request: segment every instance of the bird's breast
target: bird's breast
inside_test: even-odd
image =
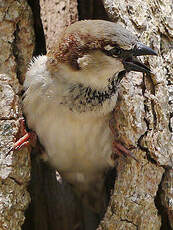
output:
[[[81,113],[80,115],[65,109],[63,109],[63,106],[55,107],[53,104],[52,107],[47,108],[46,112],[37,120],[36,131],[39,137],[41,142],[46,149],[50,163],[62,172],[82,172],[104,170],[102,169],[108,167],[113,164],[111,159],[112,147],[112,136],[111,132],[109,128],[109,115],[100,117],[87,116]]]

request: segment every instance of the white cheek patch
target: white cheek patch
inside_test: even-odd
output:
[[[82,69],[89,65],[91,62],[91,56],[89,55],[85,55],[82,57],[77,59],[77,62],[80,68]]]

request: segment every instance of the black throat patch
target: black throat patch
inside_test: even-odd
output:
[[[108,85],[105,90],[99,90],[84,86],[83,84],[72,84],[69,90],[69,96],[64,98],[65,99],[65,103],[60,103],[63,104],[69,105],[68,106],[71,111],[85,112],[86,111],[92,111],[96,110],[96,107],[101,107],[106,100],[110,100],[111,98],[117,91],[118,86],[120,82],[125,75],[126,71],[121,71],[123,72],[118,73],[118,76],[114,75],[108,82]]]

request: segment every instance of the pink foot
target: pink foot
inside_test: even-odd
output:
[[[117,155],[117,156],[121,156],[122,158],[122,156],[126,158],[126,157],[130,157],[132,158],[139,163],[139,162],[135,157],[133,153],[121,144],[122,143],[116,140],[117,136],[114,130],[113,125],[113,120],[114,119],[110,120],[109,125],[112,132],[115,138],[115,140],[113,142],[113,153]]]
[[[37,136],[35,132],[31,131],[32,132],[27,132],[25,126],[25,122],[23,118],[22,117],[19,121],[20,125],[20,129],[18,135],[20,137],[18,141],[14,143],[13,150],[20,150],[22,147],[32,145],[30,146],[35,146],[37,141]]]

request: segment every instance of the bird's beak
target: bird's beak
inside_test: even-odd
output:
[[[157,57],[157,53],[149,47],[141,43],[137,43],[136,45],[132,50],[132,54],[135,56],[150,55],[156,55]]]
[[[127,72],[128,71],[134,71],[138,72],[149,73],[150,71],[150,69],[145,65],[137,59],[137,56],[148,55],[157,55],[157,53],[149,47],[141,43],[137,43],[135,47],[133,49],[126,51],[125,52],[122,56],[123,58],[123,64]]]

